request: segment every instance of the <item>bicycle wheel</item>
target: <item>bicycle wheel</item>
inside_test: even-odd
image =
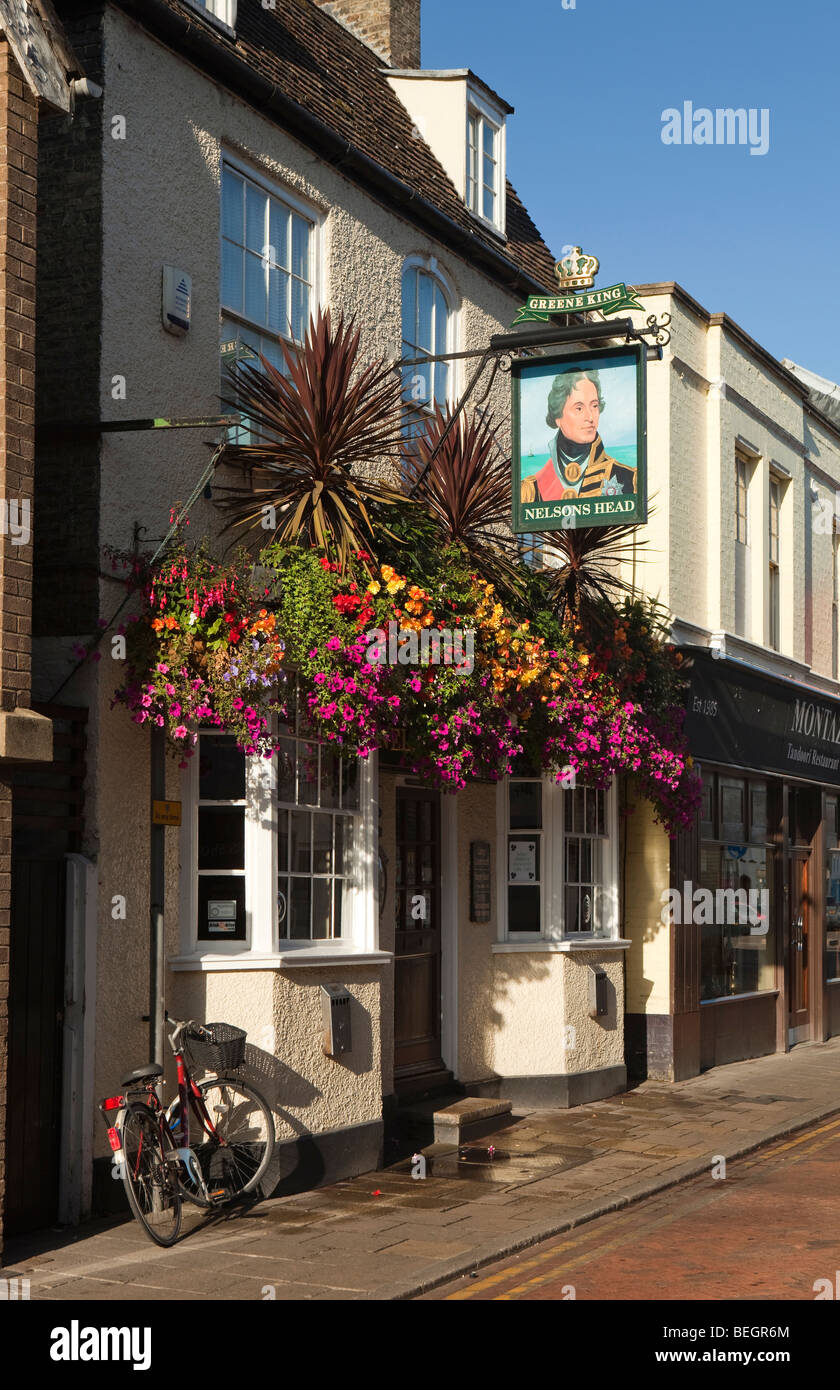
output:
[[[273,1154],[275,1141],[273,1118],[267,1104],[258,1091],[238,1078],[221,1076],[200,1082],[199,1087],[214,1133],[208,1131],[195,1101],[191,1103],[189,1119],[190,1142],[213,1200],[209,1204],[199,1197],[194,1186],[181,1176],[182,1192],[191,1200],[202,1206],[213,1205],[254,1191],[265,1174]],[[180,1103],[176,1101],[170,1112],[170,1128],[179,1135]]]
[[[172,1246],[178,1237],[181,1221],[181,1196],[178,1184],[177,1165],[166,1157],[175,1152],[167,1135],[164,1139],[154,1116],[147,1106],[135,1102],[128,1107],[122,1123],[122,1175],[132,1213],[153,1241],[162,1246]]]

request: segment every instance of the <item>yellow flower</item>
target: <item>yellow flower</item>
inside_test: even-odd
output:
[[[581,654],[579,658],[579,663],[584,666],[588,666],[589,662],[589,656],[585,654]]]
[[[381,586],[379,582],[375,580],[373,580],[368,584],[366,592],[370,594],[374,595],[380,592]]]

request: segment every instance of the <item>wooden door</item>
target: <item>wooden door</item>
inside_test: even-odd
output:
[[[441,970],[440,889],[440,793],[401,788],[397,789],[396,929],[395,936],[395,1078],[404,1077],[441,1070]]]
[[[790,895],[791,915],[789,949],[789,1045],[810,1039],[810,990],[809,931],[812,896],[810,879],[811,867],[811,853],[793,851],[790,857]]]
[[[52,1226],[57,1218],[61,1128],[65,931],[65,860],[58,858],[43,860],[13,858],[12,869],[9,1026],[5,1231],[8,1236]]]

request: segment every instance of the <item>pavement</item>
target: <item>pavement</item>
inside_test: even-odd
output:
[[[30,1299],[58,1301],[113,1300],[394,1300],[415,1298],[458,1277],[692,1178],[824,1118],[840,1112],[840,1040],[799,1045],[792,1052],[729,1065],[677,1084],[647,1082],[622,1096],[569,1110],[540,1110],[438,1162],[425,1178],[413,1177],[411,1161],[302,1194],[206,1214],[185,1206],[182,1240],[170,1250],[153,1245],[133,1220],[92,1222],[77,1229],[9,1240],[3,1255],[4,1277],[29,1279]]]

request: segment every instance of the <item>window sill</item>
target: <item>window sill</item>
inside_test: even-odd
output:
[[[537,940],[529,942],[507,941],[492,943],[490,953],[497,954],[525,952],[556,953],[568,954],[582,951],[627,950],[633,944],[630,940],[618,938],[588,938],[584,940]]]
[[[221,955],[205,954],[170,958],[168,965],[174,972],[219,972],[239,970],[272,970],[333,965],[341,963],[349,965],[388,964],[393,960],[393,953],[378,950],[366,951],[330,947],[324,948],[303,947],[262,955],[246,952]]]
[[[476,224],[499,240],[502,245],[507,246],[508,242],[508,238],[505,231],[497,224],[487,218],[482,214],[475,211],[465,203],[466,209],[469,215]]]

